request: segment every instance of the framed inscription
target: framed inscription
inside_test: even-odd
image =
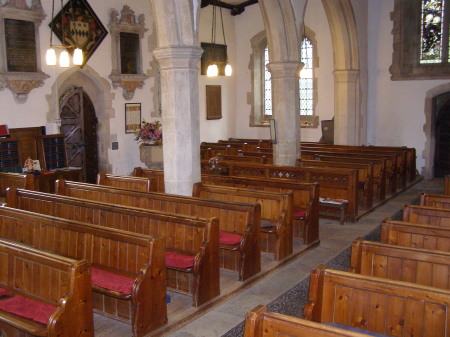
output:
[[[218,67],[218,75],[223,76],[225,75],[225,70],[227,58],[227,47],[226,45],[206,43],[201,42],[201,47],[204,51],[201,58],[201,75],[206,75],[208,66],[212,63],[213,59]]]
[[[221,85],[206,85],[206,114],[207,120],[222,119],[221,93]]]
[[[120,54],[121,74],[138,74],[140,69],[140,39],[139,34],[123,32],[120,32]]]
[[[5,35],[7,64],[7,71],[12,72],[37,72],[36,38],[35,29],[35,24],[30,21],[19,20],[6,18],[4,21],[5,23]]]
[[[128,134],[140,129],[141,123],[141,104],[139,103],[126,103],[125,106],[125,133]]]

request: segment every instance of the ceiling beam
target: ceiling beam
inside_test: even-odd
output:
[[[236,5],[229,4],[220,0],[202,0],[201,3],[201,8],[207,7],[208,5],[212,5],[224,8],[230,10],[230,15],[234,16],[238,15],[245,11],[245,7],[258,3],[258,0],[248,0]]]

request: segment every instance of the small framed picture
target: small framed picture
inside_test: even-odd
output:
[[[141,123],[141,103],[125,103],[125,133],[127,134],[132,133],[140,129]]]
[[[277,144],[276,124],[276,120],[274,119],[269,119],[270,129],[270,135],[272,143],[273,144]]]

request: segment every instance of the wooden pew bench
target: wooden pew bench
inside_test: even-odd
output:
[[[316,160],[310,160],[296,159],[296,166],[303,167],[332,167],[341,168],[358,169],[358,187],[362,194],[362,203],[366,210],[372,208],[373,204],[373,164],[370,163],[366,164],[348,163],[339,161],[337,162],[332,162]]]
[[[259,204],[252,204],[221,202],[191,197],[152,192],[145,192],[133,191],[90,184],[58,180],[56,184],[56,194],[78,198],[147,209],[174,213],[196,217],[218,217],[220,227],[220,242],[221,252],[220,263],[222,268],[238,271],[239,280],[245,280],[261,271],[259,234],[261,211]]]
[[[350,169],[328,168],[305,168],[288,166],[266,165],[251,163],[224,161],[221,165],[227,168],[230,176],[234,176],[251,177],[261,179],[274,180],[283,179],[284,181],[289,180],[308,183],[317,182],[320,184],[320,197],[324,198],[348,200],[347,215],[347,219],[354,222],[358,214],[358,171]],[[328,217],[340,217],[340,212],[332,208],[326,209]],[[202,171],[206,168],[207,163],[202,161]]]
[[[422,193],[420,196],[420,206],[424,206],[431,207],[439,208],[450,209],[450,196],[448,195],[442,194],[438,194]]]
[[[0,172],[0,203],[5,202],[6,190],[9,187],[18,188],[22,188],[31,190],[35,190],[34,175],[30,174],[6,173]]]
[[[7,206],[54,216],[136,233],[154,236],[161,235],[166,237],[166,252],[167,286],[174,291],[193,295],[193,306],[200,305],[219,295],[220,291],[219,280],[219,229],[218,218],[196,218],[168,213],[110,204],[69,197],[19,189],[8,189],[7,194]]]
[[[450,252],[450,228],[433,226],[432,225],[418,224],[406,222],[394,221],[388,218],[382,221],[381,227],[380,242],[388,244],[409,247]]]
[[[317,322],[327,323],[339,327],[353,327],[391,336],[418,336],[448,337],[450,298],[450,291],[411,283],[373,277],[328,269],[322,266],[312,270],[310,277],[309,299],[304,310],[307,319]]]
[[[132,325],[133,336],[143,336],[167,322],[166,291],[166,274],[164,257],[165,247],[165,239],[161,237],[152,237],[103,227],[7,207],[0,207],[0,237],[20,242],[30,246],[64,256],[87,260],[92,264],[92,275],[93,307],[96,312]]]
[[[141,177],[150,178],[154,187],[152,190],[154,192],[159,192],[164,193],[165,191],[164,178],[164,171],[162,170],[149,169],[140,167],[135,167],[133,171],[133,176],[137,177]]]
[[[292,254],[293,250],[292,203],[293,192],[281,193],[269,192],[222,186],[210,185],[202,183],[195,183],[193,189],[193,196],[212,200],[261,204],[261,227],[260,231],[261,235],[261,251],[273,253],[276,260],[280,260]]]
[[[157,187],[153,187],[150,179],[146,178],[142,178],[129,176],[121,176],[102,173],[98,173],[97,178],[97,184],[105,186],[121,188],[131,190],[140,191],[144,192],[153,190]]]
[[[407,205],[403,209],[403,214],[402,221],[416,223],[420,223],[425,224],[442,227],[450,227],[450,209],[444,209],[431,207]]]
[[[349,331],[302,319],[294,317],[267,311],[265,306],[259,305],[247,313],[245,323],[244,337],[278,337],[282,336],[299,337],[367,337],[367,335]]]
[[[0,296],[0,333],[2,329],[6,336],[57,336],[66,337],[77,336],[94,337],[90,268],[89,263],[85,260],[76,260],[36,249],[16,242],[0,239],[0,291],[4,296]]]
[[[293,192],[293,224],[294,238],[303,238],[304,244],[314,244],[319,242],[319,183],[305,183],[279,179],[277,180],[269,180],[245,177],[227,176],[212,175],[202,174],[202,182],[208,184],[236,187],[264,191],[285,193],[288,192]],[[147,173],[151,176],[151,171]]]
[[[358,274],[414,283],[445,289],[449,289],[450,253],[385,244],[377,242],[366,241],[360,238],[353,241],[351,255],[351,260],[349,272],[353,272]]]

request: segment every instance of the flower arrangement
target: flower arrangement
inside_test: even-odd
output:
[[[222,155],[219,153],[218,155],[209,159],[209,168],[212,169],[216,169],[220,167],[220,162],[222,159]]]
[[[160,121],[151,122],[147,122],[143,119],[140,129],[135,131],[134,133],[136,137],[135,140],[139,143],[149,144],[152,143],[156,143],[158,144],[162,142],[162,126]]]

